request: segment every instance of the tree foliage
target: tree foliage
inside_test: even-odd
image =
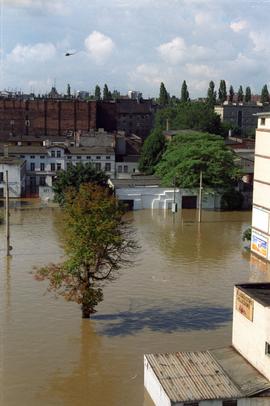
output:
[[[218,94],[219,101],[222,105],[227,99],[227,95],[226,82],[225,80],[221,80],[220,83]]]
[[[226,188],[231,187],[240,176],[239,171],[234,162],[234,156],[233,152],[225,147],[224,141],[221,137],[206,133],[190,131],[183,131],[174,137],[172,141],[168,146],[160,162],[155,169],[156,174],[162,178],[164,185],[171,186],[174,178],[177,186],[185,188],[199,187],[199,181],[200,171],[203,170],[203,182],[205,186],[216,188]]]
[[[234,89],[232,85],[231,84],[229,91],[229,102],[232,103],[233,103],[234,97]]]
[[[210,81],[207,93],[207,102],[209,106],[213,108],[216,103],[216,98],[215,83],[212,81]]]
[[[169,103],[169,95],[163,82],[161,82],[160,87],[159,100],[159,104],[162,106],[167,106]]]
[[[112,97],[111,93],[108,88],[108,86],[109,85],[105,84],[103,90],[103,100],[110,100]]]
[[[139,164],[139,170],[147,174],[152,174],[154,171],[154,167],[159,161],[165,149],[165,138],[160,128],[159,128],[152,131],[150,135],[147,137],[143,145],[141,152]]]
[[[95,100],[100,100],[101,98],[101,90],[99,85],[96,85],[95,89],[95,93],[94,94]]]
[[[269,93],[267,85],[265,84],[262,89],[261,94],[261,103],[269,103],[270,101]]]
[[[242,85],[240,85],[237,95],[237,101],[239,102],[243,102],[244,98],[244,94]]]
[[[247,85],[245,92],[245,97],[244,99],[246,103],[250,102],[251,100],[251,96],[252,96],[251,92],[251,88],[248,86]]]
[[[115,279],[121,266],[128,264],[130,260],[130,255],[135,252],[137,245],[133,238],[130,226],[123,219],[123,210],[116,199],[108,190],[96,185],[82,184],[77,192],[73,187],[67,191],[65,196],[66,204],[64,209],[65,229],[65,243],[66,259],[63,263],[50,265],[37,270],[35,274],[37,280],[49,280],[48,290],[54,292],[69,301],[73,301],[81,305],[83,318],[89,318],[91,314],[95,312],[95,308],[99,302],[103,300],[102,288],[104,281]]]
[[[190,100],[189,95],[188,88],[185,80],[184,79],[181,89],[181,102],[183,102],[184,103],[189,101]]]
[[[107,187],[108,176],[102,171],[97,171],[90,163],[84,164],[80,163],[75,166],[69,166],[66,171],[59,171],[53,183],[53,189],[55,196],[55,201],[62,206],[65,204],[65,193],[68,188],[72,187],[76,190],[79,190],[81,184],[89,183],[93,183],[105,187]]]
[[[189,102],[185,103],[179,103],[165,109],[158,111],[156,115],[156,128],[166,129],[166,120],[169,119],[170,129],[176,129],[174,130],[183,129],[191,129],[217,134],[222,134],[222,128],[221,123],[220,116],[215,113],[210,105],[202,102]]]

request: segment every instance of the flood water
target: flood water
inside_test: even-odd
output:
[[[8,260],[4,257],[4,225],[0,226],[1,245],[0,274],[0,315],[1,319],[0,344],[0,406],[7,406],[99,406],[137,406],[149,404],[143,388],[143,353],[198,350],[229,345],[231,340],[232,297],[234,284],[240,282],[270,280],[270,272],[268,267],[248,254],[243,248],[241,238],[243,230],[250,224],[251,216],[249,212],[220,213],[216,212],[203,212],[203,224],[196,223],[196,211],[181,211],[174,215],[168,212],[148,210],[130,213],[141,249],[134,264],[130,268],[123,270],[118,279],[104,287],[104,301],[97,307],[98,311],[92,320],[81,320],[80,308],[77,304],[65,302],[62,298],[56,299],[46,292],[46,282],[36,282],[30,272],[34,267],[63,259],[60,237],[60,219],[59,210],[54,208],[42,208],[26,204],[11,210],[11,232],[12,258]]]

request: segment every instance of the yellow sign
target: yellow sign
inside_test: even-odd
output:
[[[244,316],[248,319],[248,320],[253,321],[253,317],[254,301],[248,296],[240,290],[238,288],[236,295],[236,310],[237,310]]]

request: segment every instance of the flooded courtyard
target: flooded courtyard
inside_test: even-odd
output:
[[[121,272],[118,279],[104,286],[104,301],[97,307],[98,311],[91,320],[82,320],[80,308],[77,304],[65,302],[62,298],[56,299],[46,292],[46,283],[35,281],[31,273],[33,267],[60,261],[64,255],[61,245],[61,218],[59,208],[41,208],[33,203],[11,209],[11,234],[12,256],[9,260],[4,257],[4,225],[0,225],[0,322],[0,406],[79,406],[84,405],[137,406],[150,404],[144,392],[143,381],[143,353],[194,350],[201,350],[229,345],[231,340],[232,298],[234,284],[240,282],[270,280],[270,269],[243,249],[242,234],[251,222],[251,212],[203,212],[203,223],[197,224],[195,210],[181,211],[174,215],[170,212],[145,210],[128,214],[134,225],[140,249],[133,265]]]

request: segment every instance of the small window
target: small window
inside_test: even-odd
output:
[[[45,157],[46,156],[42,155],[41,154],[40,159],[45,159]]]
[[[89,160],[91,159],[91,156],[87,156],[86,159]]]
[[[0,182],[3,182],[4,178],[3,177],[4,173],[2,172],[0,172]]]
[[[79,160],[81,159],[81,156],[79,156],[75,157]]]
[[[55,170],[55,163],[51,163],[51,171],[54,172]]]
[[[266,355],[270,355],[270,344],[267,342],[265,342],[265,353]]]
[[[39,185],[42,186],[46,186],[46,181],[45,176],[41,176],[39,181]]]
[[[61,163],[57,163],[57,170],[61,170]]]
[[[20,158],[25,158],[25,155],[20,155]]]
[[[97,171],[100,171],[101,169],[101,163],[96,163],[95,166]]]
[[[35,155],[31,155],[30,157],[31,159],[35,159]]]
[[[44,171],[45,169],[45,164],[44,163],[40,163],[40,171]]]
[[[122,173],[122,166],[120,164],[118,167],[118,173]]]
[[[96,156],[97,161],[98,160],[102,158],[100,156]]]
[[[106,156],[106,159],[109,160],[112,158],[110,156]]]
[[[51,151],[51,157],[55,157],[55,151]]]
[[[67,159],[72,159],[72,156],[67,156]]]
[[[67,168],[71,168],[73,166],[72,162],[67,162]]]
[[[265,124],[265,118],[261,118],[260,123],[260,124],[264,126]]]
[[[111,164],[109,163],[105,163],[105,170],[106,172],[110,172],[111,170]]]
[[[124,165],[124,173],[128,173],[128,166],[126,165]]]
[[[222,404],[222,406],[237,406],[237,400],[226,400],[228,401],[223,401]]]
[[[61,156],[61,151],[59,150],[57,150],[57,157],[60,158]]]
[[[35,171],[35,163],[30,163],[30,171]]]

